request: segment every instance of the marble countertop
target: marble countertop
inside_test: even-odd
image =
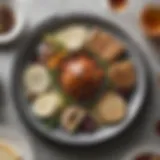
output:
[[[84,12],[89,13],[96,14],[104,18],[112,20],[126,30],[131,37],[137,42],[143,51],[148,62],[150,70],[148,70],[151,81],[151,93],[149,99],[146,101],[143,112],[130,128],[122,135],[116,138],[112,141],[107,142],[101,145],[90,148],[76,148],[64,147],[54,144],[50,145],[46,143],[39,138],[26,128],[26,127],[22,122],[15,109],[10,91],[11,89],[11,83],[12,67],[17,53],[22,44],[24,39],[26,38],[25,33],[21,38],[16,45],[9,47],[0,48],[0,78],[2,86],[3,91],[1,95],[1,99],[3,100],[1,104],[1,108],[3,112],[2,116],[0,116],[0,125],[5,125],[10,126],[23,133],[26,137],[30,139],[30,142],[33,147],[33,151],[36,156],[36,160],[81,160],[79,159],[88,160],[124,160],[125,158],[129,160],[130,159],[126,157],[131,153],[132,153],[139,148],[148,146],[152,148],[158,148],[160,145],[160,141],[159,137],[155,135],[154,130],[154,124],[159,117],[160,107],[159,108],[160,101],[159,97],[160,91],[159,87],[156,81],[156,77],[158,72],[160,68],[158,63],[159,59],[158,55],[158,51],[154,50],[153,46],[151,44],[145,37],[141,31],[139,26],[138,21],[139,10],[146,4],[148,0],[133,0],[129,8],[125,13],[119,14],[112,13],[105,5],[105,0],[36,0],[32,1],[30,0],[22,0],[26,3],[29,3],[24,7],[28,7],[26,14],[27,14],[28,34],[30,30],[43,20],[50,16],[61,14],[66,14],[72,12]]]

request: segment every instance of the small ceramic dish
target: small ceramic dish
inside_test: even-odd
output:
[[[25,20],[25,16],[19,4],[21,3],[17,0],[2,0],[0,3],[0,5],[3,5],[10,8],[13,12],[14,15],[13,15],[15,19],[14,25],[13,23],[13,27],[10,31],[6,32],[8,33],[0,34],[0,45],[6,44],[11,42],[15,40],[22,32],[24,28]]]
[[[146,6],[144,8],[141,14],[140,19],[140,23],[143,30],[146,35],[150,37],[160,37],[160,4],[152,3],[154,4],[149,4]]]

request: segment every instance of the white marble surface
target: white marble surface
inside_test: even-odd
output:
[[[152,49],[150,44],[145,38],[139,27],[138,20],[139,9],[149,0],[132,0],[130,8],[124,13],[118,15],[105,8],[105,0],[33,0],[35,1],[28,0],[28,5],[26,2],[25,6],[28,7],[27,12],[28,21],[29,29],[31,29],[39,23],[48,17],[54,15],[61,14],[65,14],[69,12],[75,11],[80,12],[87,12],[97,14],[107,19],[110,19],[125,29],[135,40],[139,44],[143,50],[145,55],[144,56],[148,59],[150,66],[152,70],[152,73],[149,73],[153,80],[152,85],[152,94],[151,101],[144,106],[146,108],[141,115],[141,116],[131,128],[125,134],[120,137],[116,138],[114,141],[106,143],[97,147],[84,149],[82,148],[80,149],[61,147],[54,145],[50,146],[45,144],[37,137],[31,132],[29,132],[21,121],[14,107],[10,91],[11,74],[15,56],[18,52],[21,45],[21,42],[15,47],[6,48],[0,49],[0,79],[3,86],[4,92],[1,97],[6,99],[5,103],[1,106],[3,111],[0,120],[0,125],[3,124],[8,125],[13,127],[20,132],[25,133],[25,136],[29,138],[33,142],[34,153],[36,154],[37,160],[82,160],[80,159],[87,160],[122,160],[131,152],[139,146],[143,146],[150,144],[151,146],[158,145],[160,146],[160,139],[154,135],[154,130],[153,125],[159,117],[159,106],[160,102],[159,97],[160,90],[155,84],[155,75],[159,70],[158,59],[155,58],[157,53]],[[26,39],[24,35],[22,39]]]

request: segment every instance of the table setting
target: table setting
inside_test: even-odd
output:
[[[71,0],[59,0],[49,1],[37,0],[33,1],[29,0],[1,0],[0,13],[4,19],[0,17],[0,30],[2,35],[0,35],[0,78],[1,99],[0,116],[0,159],[5,160],[11,159],[16,160],[48,160],[52,159],[59,160],[77,160],[81,159],[88,160],[158,160],[160,157],[159,141],[160,131],[159,113],[160,73],[159,58],[160,14],[160,5],[159,1],[142,0],[138,1],[128,0],[116,0],[112,0],[89,0],[85,1]]]

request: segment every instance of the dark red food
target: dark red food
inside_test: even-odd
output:
[[[139,155],[134,159],[137,160],[152,160],[153,155],[150,153],[145,153],[140,155]]]
[[[83,121],[80,127],[80,131],[88,132],[92,132],[95,131],[96,127],[97,129],[97,124],[96,123],[90,116],[86,116]]]
[[[104,72],[97,64],[95,60],[86,55],[80,55],[72,57],[63,62],[61,69],[60,81],[62,85],[62,88],[70,95],[77,99],[87,99],[94,96],[95,95],[102,84],[102,83],[104,76]]]
[[[0,31],[1,35],[3,32],[3,34],[8,32],[13,28],[15,21],[14,12],[13,14],[12,8],[11,10],[8,6],[2,5],[0,5]]]

